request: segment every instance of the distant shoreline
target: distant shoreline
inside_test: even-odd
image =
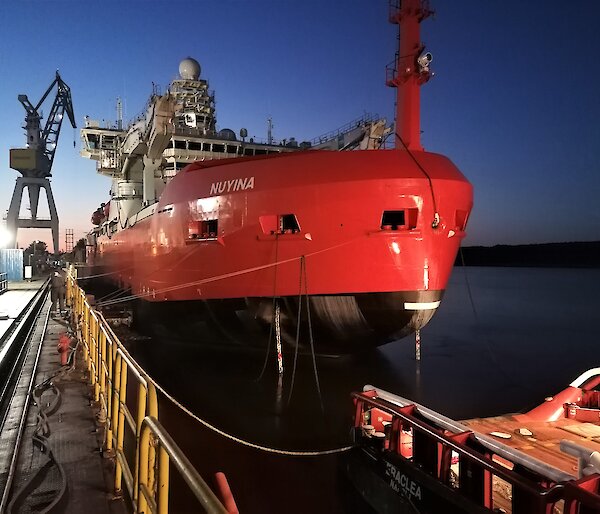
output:
[[[529,267],[589,268],[600,268],[600,240],[591,242],[574,242],[516,245],[498,245],[490,247],[478,246],[462,247],[455,262],[455,266],[463,266],[463,260],[465,266]]]

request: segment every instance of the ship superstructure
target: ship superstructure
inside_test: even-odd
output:
[[[163,95],[155,85],[144,111],[125,129],[120,118],[115,127],[101,127],[99,122],[86,117],[85,126],[81,131],[82,145],[81,156],[97,161],[97,172],[112,179],[110,203],[98,210],[93,222],[101,227],[95,232],[99,235],[110,235],[129,226],[131,217],[135,215],[133,222],[153,213],[154,209],[144,209],[156,203],[168,182],[187,165],[193,162],[278,154],[309,148],[339,150],[356,148],[378,148],[389,130],[384,119],[371,115],[365,115],[336,131],[326,134],[315,141],[299,143],[293,138],[276,142],[270,137],[266,143],[247,137],[247,129],[240,129],[239,138],[234,131],[226,128],[218,131],[216,127],[215,100],[207,80],[200,78],[201,67],[195,59],[187,57],[179,64],[179,77],[173,80]]]

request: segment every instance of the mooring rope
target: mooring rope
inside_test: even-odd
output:
[[[131,269],[133,269],[133,266],[132,266],[118,270],[110,272],[103,273],[82,277],[77,277],[77,280],[86,280],[104,277],[107,276],[118,274],[120,274]]]
[[[101,303],[105,301],[109,301],[118,298],[123,294],[128,292],[128,288],[124,288],[120,287],[97,300],[97,302]]]
[[[290,404],[294,388],[296,371],[297,367],[297,361],[299,349],[300,333],[301,322],[302,302],[302,264],[300,267],[300,272],[298,298],[298,309],[296,323],[296,333],[295,348],[291,381],[289,394],[288,395],[287,404]]]
[[[162,393],[166,399],[170,401],[183,412],[210,430],[230,440],[242,445],[258,450],[270,453],[289,456],[307,457],[331,455],[341,453],[348,451],[354,447],[353,445],[344,446],[325,450],[308,450],[304,451],[290,450],[275,448],[251,442],[224,431],[207,421],[201,418],[186,407],[172,396],[163,388],[149,375],[143,370],[144,377],[152,383],[156,389]],[[123,346],[122,350],[134,363],[135,360]]]
[[[323,450],[314,450],[300,451],[280,449],[254,443],[240,438],[234,435],[228,433],[220,429],[207,421],[200,418],[171,396],[152,379],[151,379],[157,389],[167,397],[172,403],[201,424],[212,431],[226,438],[243,445],[251,448],[271,453],[289,456],[297,456],[301,457],[320,456],[330,455],[345,452],[353,448],[352,445]]]
[[[306,261],[303,257],[301,264],[304,270],[305,301],[306,301],[307,314],[309,334],[309,338],[311,349],[312,362],[316,386],[320,403],[321,410],[324,414],[324,407],[321,390],[316,361],[314,338],[311,319],[310,303],[308,293],[308,280],[306,266]]]
[[[139,298],[154,296],[162,293],[174,291],[230,278],[274,267],[276,271],[279,265],[300,261],[301,267],[301,285],[302,283],[302,272],[306,273],[304,262],[306,258],[348,245],[363,237],[362,235],[353,239],[312,252],[302,256],[277,261],[277,254],[274,262],[208,278],[164,288],[142,294],[132,295],[98,303],[97,307],[107,306]],[[210,430],[239,444],[262,451],[283,455],[304,457],[329,455],[346,452],[351,449],[352,445],[323,450],[313,450],[299,451],[274,448],[248,441],[226,432],[198,416],[174,398],[151,377],[144,372],[147,377],[164,396],[182,411]],[[122,272],[120,271],[93,276],[93,278]],[[317,375],[315,375],[321,404],[320,388]],[[124,352],[130,357],[129,352],[123,347]],[[302,295],[300,295],[300,306],[302,302]],[[274,277],[274,288],[276,283]]]
[[[152,297],[165,293],[214,282],[231,278],[267,269],[281,265],[301,260],[304,256],[298,256],[278,261],[215,276],[207,278],[154,290],[139,294],[134,294],[124,297],[96,304],[98,307],[102,307],[132,300],[139,298]],[[356,241],[359,237],[335,245],[304,255],[305,258],[313,256],[345,246]]]
[[[308,330],[309,332],[309,339],[311,351],[313,368],[316,386],[320,404],[321,411],[324,412],[324,408],[321,391],[316,362],[313,333],[310,310],[310,301],[308,295],[308,289],[306,265],[306,259],[302,255],[300,263],[300,276],[299,283],[298,306],[296,340],[292,378],[287,403],[290,404],[294,387],[295,377],[297,366],[297,362],[299,346],[303,296],[306,304]],[[304,282],[304,291],[303,289]]]
[[[428,182],[431,194],[433,206],[434,214],[434,218],[432,224],[432,228],[436,229],[439,226],[440,220],[439,214],[437,208],[437,203],[434,191],[433,183],[431,177],[422,165],[418,161],[412,152],[405,143],[400,135],[396,131],[395,135],[402,144],[404,148],[407,152],[413,161],[425,176]]]

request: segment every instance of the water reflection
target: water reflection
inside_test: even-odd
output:
[[[131,352],[163,388],[200,417],[227,433],[259,445],[290,450],[319,450],[348,445],[353,409],[349,394],[369,383],[424,404],[456,419],[494,415],[521,410],[539,403],[543,398],[560,390],[585,369],[600,365],[596,346],[600,332],[596,322],[597,292],[600,285],[600,270],[572,270],[509,268],[473,268],[455,270],[439,312],[421,332],[421,362],[415,361],[414,337],[407,338],[364,353],[340,357],[316,357],[320,396],[310,354],[299,355],[292,388],[294,354],[289,348],[284,353],[284,374],[280,379],[273,347],[269,353],[264,374],[265,349],[203,347],[162,333],[160,337],[130,343]],[[193,464],[208,475],[219,468],[227,470],[243,512],[275,512],[284,500],[290,512],[348,512],[359,504],[348,500],[354,493],[339,486],[335,457],[312,460],[289,459],[245,448],[187,421],[175,421],[167,415],[175,409],[165,407],[168,428],[191,455],[201,447],[202,452]],[[257,467],[266,471],[249,478],[241,470]],[[261,492],[272,490],[275,483],[277,491],[266,499]],[[304,490],[294,486],[301,481]]]
[[[458,419],[520,410],[561,389],[583,370],[599,363],[591,361],[599,331],[595,321],[595,297],[600,281],[600,270],[558,270],[515,268],[469,268],[455,270],[444,300],[436,316],[421,332],[421,362],[415,360],[414,337],[409,337],[368,352],[338,357],[317,357],[316,365],[321,392],[320,399],[310,354],[299,355],[293,384],[293,351],[284,351],[284,376],[279,378],[273,346],[267,360],[264,375],[265,351],[251,348],[210,348],[164,336],[137,343],[133,349],[136,357],[166,390],[193,411],[227,430],[260,443],[294,447],[325,447],[346,442],[352,409],[349,394],[369,383],[412,399]]]
[[[376,351],[363,354],[339,357],[316,357],[316,368],[320,387],[318,389],[311,356],[304,354],[298,356],[295,373],[293,351],[283,353],[284,375],[279,377],[275,354],[269,354],[265,362],[265,351],[252,349],[204,348],[179,340],[152,339],[130,343],[130,350],[136,359],[162,387],[201,418],[238,437],[263,445],[289,449],[323,449],[347,444],[352,410],[350,391],[362,389],[363,384],[375,381],[373,370],[377,370],[377,383],[402,384],[394,368],[383,352]]]

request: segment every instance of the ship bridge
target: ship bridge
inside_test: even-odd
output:
[[[97,172],[112,178],[120,175],[120,147],[125,138],[127,131],[111,128],[101,128],[99,122],[86,117],[85,122],[85,126],[81,131],[82,147],[80,153],[82,157],[97,161]]]

